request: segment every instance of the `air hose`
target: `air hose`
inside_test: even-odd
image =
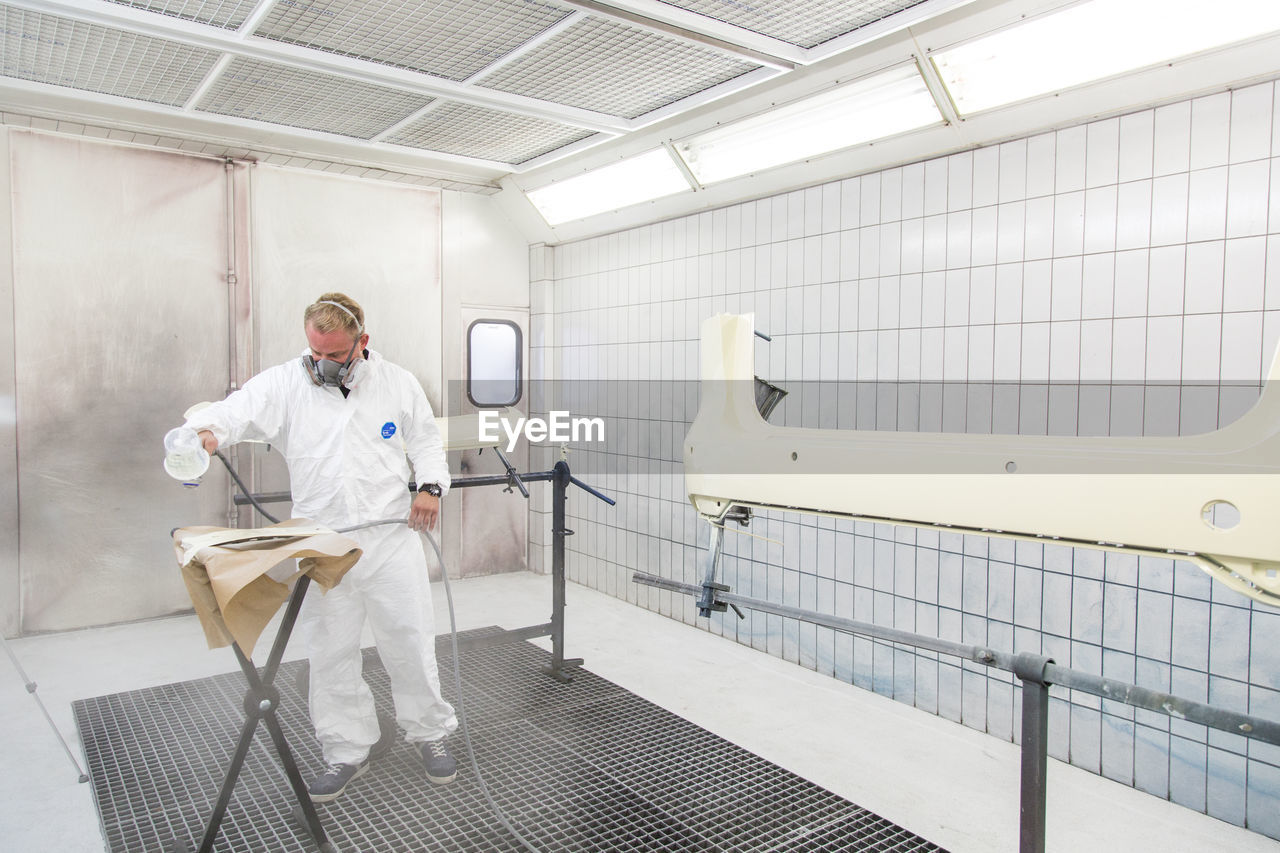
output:
[[[439,546],[433,536],[427,530],[420,530],[421,535],[429,542],[440,564],[449,612],[454,684],[458,702],[457,714],[464,739],[466,743],[469,762],[478,785],[491,811],[507,831],[530,853],[541,853],[514,826],[493,798],[481,773],[469,733],[461,675],[455,611],[447,567]],[[258,512],[273,523],[279,523],[278,519],[266,511],[245,485],[221,451],[217,450],[214,454],[221,460],[236,485]],[[354,525],[334,530],[339,533],[347,533],[370,527],[394,524],[407,524],[409,519],[389,518]]]

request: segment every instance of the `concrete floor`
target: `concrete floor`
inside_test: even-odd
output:
[[[814,673],[571,583],[567,595],[567,655],[585,658],[586,668],[956,853],[1017,850],[1019,751],[1014,745]],[[10,645],[76,757],[84,765],[70,708],[71,701],[238,670],[230,650],[208,651],[194,615],[9,641]],[[16,851],[102,851],[104,846],[89,784],[77,784],[77,772],[8,660],[0,663],[0,711],[8,732],[0,778],[0,849]],[[1280,843],[1059,763],[1049,762],[1048,850],[1280,852]],[[512,628],[545,622],[550,612],[550,579],[523,573],[453,582],[458,628],[494,625]],[[444,589],[438,583],[434,588],[439,630],[449,628]],[[265,647],[254,658],[265,661]]]

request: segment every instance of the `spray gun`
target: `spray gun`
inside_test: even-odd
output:
[[[196,430],[186,427],[177,427],[169,431],[164,438],[165,456],[163,465],[165,472],[188,488],[198,486],[203,475],[209,467],[210,459]]]

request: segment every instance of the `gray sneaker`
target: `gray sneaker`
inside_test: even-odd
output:
[[[457,776],[457,762],[446,748],[445,737],[440,739],[423,743],[421,747],[421,752],[426,769],[427,780],[440,785],[451,783]]]
[[[348,783],[366,772],[370,766],[367,759],[358,764],[331,764],[326,771],[315,779],[309,787],[309,792],[312,802],[325,803],[337,799],[345,790]]]

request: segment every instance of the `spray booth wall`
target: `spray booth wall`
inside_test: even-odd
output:
[[[6,635],[106,624],[190,610],[168,537],[171,528],[191,524],[227,524],[229,518],[258,523],[245,508],[231,514],[229,481],[216,459],[200,489],[186,490],[163,473],[161,439],[193,402],[223,398],[233,376],[238,383],[267,366],[298,356],[305,347],[300,318],[306,305],[326,289],[348,291],[365,307],[372,346],[417,375],[438,413],[443,403],[441,191],[262,165],[245,164],[12,129],[0,137],[1,175],[13,203],[3,207],[0,240],[13,262],[0,264],[0,343],[16,357],[0,371],[0,483],[0,581]],[[281,456],[260,445],[236,448],[237,465],[261,490],[288,489]],[[506,250],[520,265],[476,261],[481,272],[496,273],[506,283],[490,286],[492,298],[527,304],[527,254],[522,240]],[[471,214],[467,226],[484,229],[483,217]],[[235,269],[237,285],[228,288],[227,267]]]
[[[707,540],[682,491],[681,443],[695,410],[699,323],[715,312],[752,312],[773,343],[756,340],[756,374],[793,390],[770,420],[792,426],[973,432],[1172,434],[1210,430],[1235,418],[1255,400],[1280,338],[1280,117],[1276,85],[1269,83],[1034,136],[558,247],[551,272],[532,291],[534,362],[565,383],[575,415],[606,417],[608,441],[574,448],[574,471],[620,499],[614,509],[589,500],[572,502],[569,577],[593,588],[1001,738],[1018,738],[1019,692],[1010,674],[759,613],[698,619],[689,597],[635,585],[634,570],[698,583],[697,559]],[[776,542],[727,533],[723,580],[738,593],[967,643],[1045,654],[1065,666],[1280,720],[1280,613],[1217,584],[1193,564],[1161,559],[767,511],[749,529]],[[1054,692],[1050,751],[1063,761],[1280,839],[1280,749],[1110,702]],[[833,737],[858,720],[832,720]]]

